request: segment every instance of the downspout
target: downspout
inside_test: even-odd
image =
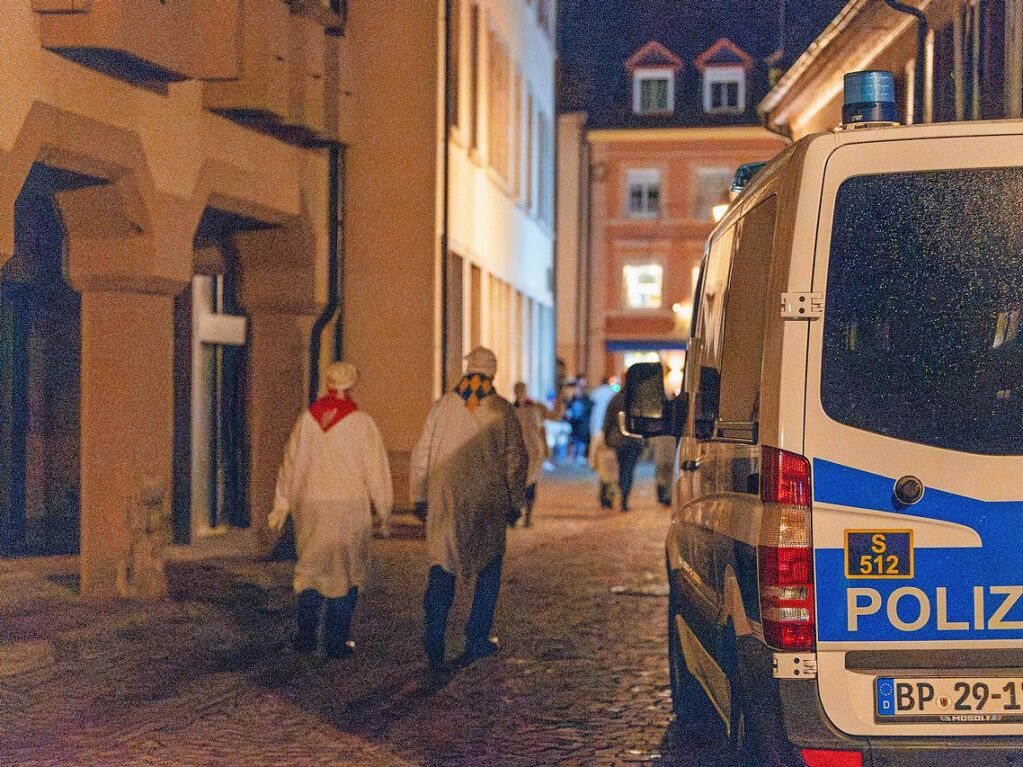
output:
[[[917,21],[917,53],[915,66],[914,101],[914,121],[923,122],[924,112],[925,69],[928,29],[928,22],[925,14],[918,9],[896,0],[885,0],[886,4],[894,10],[914,16]]]
[[[580,317],[578,332],[579,336],[579,349],[583,362],[582,368],[594,380],[598,377],[593,375],[591,365],[593,361],[591,331],[592,325],[593,285],[592,262],[593,237],[592,214],[593,184],[594,182],[589,141],[585,128],[587,115],[579,129],[580,157],[577,162],[580,178],[580,189],[578,237],[581,260],[581,294],[582,308],[577,307]],[[601,378],[607,375],[606,364],[601,370]]]
[[[313,325],[310,342],[308,400],[311,405],[317,398],[319,390],[319,372],[323,333],[332,320],[336,321],[333,355],[333,360],[340,360],[342,355],[343,307],[343,254],[344,244],[341,240],[340,220],[343,213],[343,184],[346,155],[346,148],[338,141],[327,142],[328,158],[328,290],[326,306]],[[347,21],[346,0],[331,0],[331,10]]]
[[[452,44],[451,39],[453,27],[451,0],[444,0],[444,44],[443,65],[444,71],[443,94],[442,173],[441,187],[442,201],[440,242],[441,296],[441,360],[441,392],[446,391],[449,387],[448,375],[449,359],[449,272],[450,267],[449,248],[449,179],[451,122],[450,115],[452,103],[450,62]]]
[[[554,69],[555,91],[551,122],[551,191],[551,220],[552,238],[551,285],[553,325],[552,336],[553,359],[548,359],[546,363],[553,366],[555,382],[558,356],[558,283],[559,277],[558,240],[558,227],[559,217],[558,210],[559,184],[561,179],[560,166],[560,121],[558,117],[558,94],[561,75],[561,59],[557,52],[556,36],[557,32],[556,18],[553,26],[548,22],[548,35],[555,53]],[[577,371],[580,366],[577,359]],[[578,274],[577,276],[577,293],[578,291]]]

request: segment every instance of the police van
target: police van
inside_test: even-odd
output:
[[[670,588],[668,625],[670,675],[675,713],[683,723],[719,722],[722,735],[746,764],[845,767],[902,765],[1023,766],[1023,121],[1002,121],[900,126],[892,124],[888,73],[857,73],[876,98],[853,100],[841,129],[803,138],[757,172],[710,236],[703,259],[682,395],[667,401],[659,364],[636,365],[627,373],[625,428],[635,434],[679,437],[672,518],[665,548]]]

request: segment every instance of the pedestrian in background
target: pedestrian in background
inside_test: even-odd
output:
[[[586,392],[586,377],[578,377],[573,385],[571,397],[567,403],[566,418],[570,426],[570,443],[569,456],[574,463],[586,463],[590,440],[590,420],[593,404]]]
[[[445,632],[457,580],[477,579],[471,613],[465,629],[466,644],[462,662],[470,662],[496,652],[500,648],[491,631],[499,588],[508,524],[514,524],[524,507],[528,456],[515,408],[494,390],[493,380],[498,364],[491,350],[479,346],[467,355],[465,373],[454,390],[443,395],[432,407],[410,463],[410,494],[420,513],[425,503],[426,533],[430,567],[424,603],[425,622],[424,647],[431,670],[442,669],[445,657]]]
[[[570,384],[564,384],[559,389],[552,403],[549,413],[549,421],[547,425],[547,431],[551,446],[552,459],[556,463],[564,462],[568,459],[572,428],[569,420],[568,411],[569,404],[574,396],[574,386]]]
[[[280,530],[289,514],[294,522],[298,555],[294,573],[294,589],[298,596],[298,623],[294,646],[300,653],[316,651],[322,614],[325,656],[332,658],[348,657],[355,646],[348,640],[359,591],[365,584],[368,551],[373,529],[373,509],[380,517],[382,535],[388,536],[393,494],[388,457],[374,419],[360,410],[349,394],[358,379],[356,366],[338,361],[325,370],[326,393],[300,416],[291,433],[277,479],[274,506],[268,522],[272,530]]]
[[[624,434],[619,425],[619,414],[624,412],[625,400],[624,391],[620,391],[610,400],[604,423],[604,432],[605,442],[615,452],[618,463],[618,481],[620,497],[620,508],[622,512],[628,511],[628,499],[631,491],[636,465],[646,445],[643,439]]]
[[[548,447],[544,424],[547,413],[547,408],[528,397],[527,387],[524,382],[519,382],[514,385],[515,406],[528,456],[527,476],[526,481],[524,527],[530,527],[533,508],[535,504],[538,480],[548,452]]]
[[[607,447],[604,438],[604,422],[609,403],[619,389],[615,375],[603,378],[602,384],[590,392],[590,399],[593,404],[590,419],[590,431],[591,435],[588,456],[591,467],[598,474],[599,490],[598,499],[602,508],[612,508],[617,493],[618,465],[614,451]]]
[[[672,500],[672,484],[674,476],[674,466],[677,444],[676,439],[671,436],[653,437],[650,441],[652,447],[655,467],[656,486],[658,503],[666,507],[670,507]]]

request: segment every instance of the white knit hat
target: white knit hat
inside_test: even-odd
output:
[[[333,362],[325,370],[324,376],[326,387],[329,390],[341,393],[348,391],[354,387],[358,379],[358,371],[355,365],[345,362]]]
[[[466,363],[465,373],[470,374],[474,373],[483,375],[489,378],[493,378],[496,373],[497,365],[497,358],[493,351],[483,346],[479,346],[474,349],[464,358]]]

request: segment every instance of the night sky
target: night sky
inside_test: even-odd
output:
[[[587,111],[591,127],[618,125],[639,127],[652,121],[632,115],[628,79],[624,61],[651,38],[665,45],[685,62],[678,87],[676,115],[656,119],[660,125],[756,123],[755,105],[768,90],[767,66],[762,62],[779,47],[779,0],[561,0],[559,15],[559,43],[561,60],[559,111]],[[721,37],[727,37],[759,62],[750,77],[747,114],[739,119],[706,116],[699,105],[699,78],[692,61]],[[787,0],[784,66],[790,65],[846,4],[846,0]]]

